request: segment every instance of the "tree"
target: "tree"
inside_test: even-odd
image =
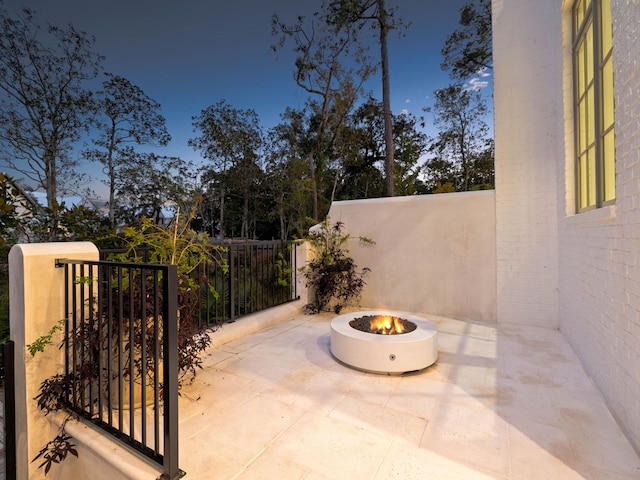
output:
[[[300,237],[305,236],[308,229],[314,222],[309,220],[313,207],[310,201],[312,194],[311,176],[307,159],[305,112],[288,108],[280,116],[282,121],[270,130],[268,136],[270,140],[267,159],[267,182],[275,210],[274,215],[277,219],[281,239],[286,240],[294,236]]]
[[[454,185],[458,182],[456,169],[454,163],[450,160],[437,155],[437,148],[436,151],[436,156],[427,160],[424,166],[425,176],[426,176],[425,187],[428,192],[435,193],[443,193],[443,187],[448,184],[451,188],[447,187],[447,191],[453,192],[455,189]]]
[[[394,167],[393,123],[390,102],[390,87],[388,53],[388,32],[402,25],[402,20],[394,20],[395,9],[386,9],[384,0],[337,0],[328,2],[328,22],[340,30],[346,28],[349,32],[349,36],[357,37],[364,23],[372,21],[378,30],[380,51],[380,60],[382,76],[383,115],[384,121],[385,143],[385,183],[387,196],[395,196]]]
[[[495,168],[494,164],[495,152],[494,140],[491,138],[486,138],[482,149],[475,153],[472,159],[470,180],[473,188],[482,189],[490,189],[495,188]]]
[[[485,149],[488,131],[488,127],[483,119],[487,109],[486,104],[479,92],[466,89],[459,83],[434,91],[435,103],[433,109],[435,116],[434,123],[439,131],[437,137],[432,141],[430,149],[439,158],[448,160],[455,165],[459,172],[457,176],[456,191],[468,191],[472,183],[472,161]],[[432,111],[429,107],[425,111]]]
[[[442,70],[449,70],[453,79],[462,81],[475,74],[482,69],[492,69],[492,37],[491,0],[477,0],[464,5],[460,11],[459,27],[447,37],[445,44],[441,52],[444,58],[441,64]]]
[[[263,135],[258,116],[253,109],[237,109],[228,104],[224,99],[202,110],[200,115],[192,117],[194,130],[201,134],[188,140],[188,144],[200,152],[204,158],[211,161],[212,165],[205,168],[204,174],[213,179],[217,179],[220,203],[220,230],[221,238],[225,237],[225,203],[226,189],[229,182],[230,174],[234,175],[233,180],[243,194],[243,204],[241,236],[248,237],[249,198],[253,181],[256,173],[259,169],[256,164],[259,152],[263,145]]]
[[[118,170],[137,155],[133,147],[135,145],[166,146],[170,139],[165,124],[165,119],[159,114],[160,104],[146,95],[142,89],[122,77],[107,73],[107,78],[103,83],[103,90],[97,93],[95,102],[96,116],[94,123],[99,135],[93,142],[95,148],[86,151],[87,157],[100,162],[104,167],[103,172],[107,177],[106,183],[109,188],[109,219],[111,226],[115,226],[116,204],[116,190],[118,182]]]
[[[334,192],[333,197],[339,200],[379,197],[384,195],[385,188],[383,175],[385,155],[384,134],[382,108],[382,104],[369,96],[367,101],[358,107],[341,130],[338,143],[338,153],[340,161],[336,167]]]
[[[17,241],[23,236],[26,220],[37,210],[37,205],[10,176],[0,172],[0,247],[10,246]]]
[[[164,223],[163,210],[167,209],[175,211],[179,206],[182,211],[190,211],[193,198],[193,185],[189,185],[189,179],[193,178],[194,174],[188,163],[177,157],[160,156],[152,153],[135,153],[131,147],[127,147],[122,150],[122,165],[115,171],[115,179],[116,193],[120,200],[116,214],[117,218],[123,223],[131,225],[139,225],[143,217],[152,219],[157,223]]]
[[[65,173],[71,173],[77,163],[69,155],[72,144],[80,138],[81,132],[91,111],[91,92],[84,87],[86,82],[97,77],[100,70],[102,58],[91,50],[96,40],[70,25],[65,28],[48,25],[46,38],[40,41],[40,29],[35,22],[34,11],[25,8],[19,18],[11,18],[5,10],[0,9],[0,104],[0,131],[1,161],[8,167],[17,171],[46,191],[47,203],[50,209],[55,209],[61,177]]]
[[[289,25],[281,22],[275,14],[272,18],[272,33],[280,36],[279,43],[271,48],[275,50],[284,46],[286,41],[293,42],[293,49],[296,54],[294,77],[296,83],[313,97],[307,104],[306,149],[305,154],[308,160],[311,177],[313,204],[313,217],[317,222],[321,216],[319,210],[319,177],[323,171],[327,157],[330,153],[339,127],[344,122],[362,91],[362,85],[373,72],[364,49],[355,47],[351,42],[349,32],[334,31],[327,28],[327,22],[313,22],[305,23],[305,17],[298,17],[297,24]],[[354,47],[356,51],[356,68],[346,68],[347,58]]]
[[[418,124],[422,121],[411,114],[404,113],[393,117],[393,124],[395,153],[394,157],[395,161],[394,165],[395,173],[394,177],[395,181],[395,191],[402,195],[412,195],[420,193],[425,193],[420,177],[422,171],[422,167],[419,162],[420,159],[427,148],[428,138],[426,134],[418,130]]]
[[[378,197],[383,195],[385,189],[383,172],[385,159],[385,143],[383,129],[382,103],[370,97],[349,118],[349,120],[341,130],[337,147],[340,161],[336,175],[336,198],[344,199]],[[427,146],[427,136],[418,130],[421,120],[410,114],[392,115],[395,152],[394,171],[395,191],[402,195],[410,195],[423,192],[424,188],[419,178],[422,168],[419,161]]]

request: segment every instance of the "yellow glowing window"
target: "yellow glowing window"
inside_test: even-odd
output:
[[[614,94],[614,86],[612,52],[612,30],[610,6],[610,0],[579,0],[574,4],[573,15],[574,102],[576,161],[577,205],[578,211],[584,211],[614,203],[615,199]]]

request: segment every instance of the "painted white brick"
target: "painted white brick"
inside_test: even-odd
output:
[[[578,215],[574,214],[574,188],[571,43],[571,0],[493,0],[494,42],[494,103],[496,150],[496,204],[497,316],[499,322],[521,322],[560,328],[571,344],[602,393],[613,413],[635,446],[640,451],[640,56],[640,1],[612,0],[616,151],[616,206]]]

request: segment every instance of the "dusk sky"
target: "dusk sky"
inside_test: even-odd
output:
[[[95,50],[106,57],[105,70],[127,78],[160,104],[172,141],[167,148],[153,150],[160,154],[179,156],[187,160],[199,161],[199,153],[187,146],[187,140],[193,136],[192,117],[208,106],[224,99],[235,108],[254,108],[265,128],[274,126],[287,106],[302,107],[309,95],[293,81],[293,56],[289,45],[274,55],[270,47],[277,39],[271,35],[271,16],[275,11],[286,23],[294,23],[298,15],[310,15],[320,7],[322,0],[241,0],[223,1],[201,0],[112,0],[108,2],[81,0],[4,0],[4,7],[12,13],[24,5],[35,9],[38,20],[56,25],[70,24],[96,37]],[[446,38],[457,26],[460,8],[468,0],[387,0],[387,6],[398,5],[398,16],[411,24],[402,38],[391,32],[389,50],[392,110],[396,114],[405,110],[417,116],[423,115],[423,107],[431,104],[434,90],[450,85],[448,74],[440,69],[442,47]],[[379,74],[366,85],[376,98],[381,99],[381,83]]]

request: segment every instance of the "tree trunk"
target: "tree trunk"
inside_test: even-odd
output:
[[[112,121],[110,141],[107,160],[109,184],[109,221],[111,228],[115,227],[115,184],[116,180],[115,175],[115,167],[113,158],[115,149],[115,136],[116,124]]]
[[[220,214],[219,218],[220,226],[220,240],[223,241],[225,237],[224,230],[224,214],[225,192],[225,188],[221,186],[220,191]]]
[[[386,195],[390,197],[395,195],[394,180],[394,149],[392,123],[391,109],[390,104],[390,88],[387,41],[388,25],[387,20],[387,16],[384,4],[384,0],[377,0],[380,23],[380,41],[381,55],[382,77],[384,128],[385,140],[385,149],[386,153],[385,160],[385,173]]]
[[[242,222],[241,231],[241,238],[249,238],[249,192],[244,192],[243,207]]]
[[[308,157],[308,161],[310,170],[311,182],[312,186],[313,208],[313,219],[318,222],[318,213],[319,209],[318,202],[318,192],[316,170],[315,165],[314,158],[311,152]]]
[[[108,164],[109,180],[109,222],[111,227],[115,227],[115,175],[113,161],[110,157]]]
[[[45,157],[44,161],[46,170],[45,174],[46,184],[44,185],[46,193],[47,207],[53,211],[55,210],[55,206],[57,199],[57,177],[55,153],[48,150],[45,153]]]

